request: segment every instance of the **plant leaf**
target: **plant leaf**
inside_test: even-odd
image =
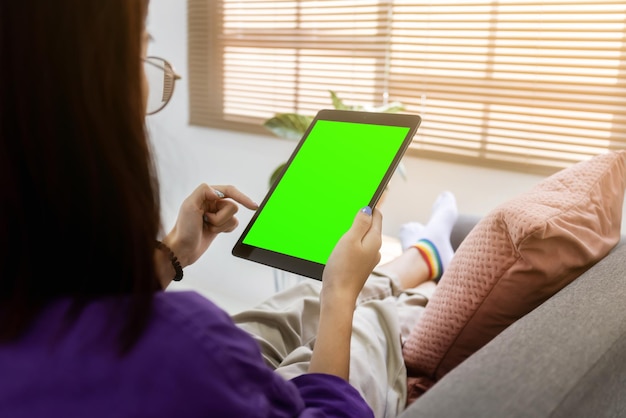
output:
[[[401,102],[395,101],[382,106],[374,107],[368,107],[360,105],[346,105],[343,100],[339,98],[335,92],[331,90],[330,92],[332,103],[335,109],[342,110],[369,111],[373,112],[394,113],[406,110],[404,106]]]
[[[263,123],[264,127],[279,137],[286,139],[299,141],[302,137],[314,118],[313,116],[307,116],[294,113],[277,114]],[[367,107],[359,105],[350,106],[345,104],[342,99],[338,97],[334,91],[329,90],[332,102],[334,108],[340,110],[372,111],[376,112],[393,113],[399,112],[405,110],[404,104],[396,101],[377,107]],[[285,162],[276,168],[271,175],[269,181],[270,188],[285,167]],[[407,177],[404,165],[401,162],[397,167],[395,173],[398,173],[405,181]]]
[[[338,110],[364,110],[363,106],[346,105],[343,101],[343,100],[339,98],[335,92],[331,90],[329,90],[331,97],[332,103],[334,108]]]
[[[343,103],[343,100],[339,98],[335,92],[331,90],[329,90],[329,92],[331,96],[332,103],[334,108],[338,110],[349,110],[347,106]]]
[[[286,139],[299,141],[302,137],[304,133],[313,120],[313,116],[308,116],[292,113],[286,113],[282,114],[278,114],[264,122],[264,127],[268,129],[277,136]]]
[[[403,104],[399,102],[395,101],[396,102],[392,102],[385,105],[374,108],[375,113],[376,112],[393,113],[395,113],[406,110]]]
[[[269,186],[271,187],[282,173],[283,172],[286,165],[286,161],[285,163],[280,164],[272,173],[269,179]]]

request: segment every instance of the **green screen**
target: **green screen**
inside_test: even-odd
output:
[[[319,263],[325,264],[336,243],[351,225],[359,209],[369,204],[409,131],[408,127],[402,127],[346,122],[318,120],[312,128],[308,136],[245,237],[243,243]]]

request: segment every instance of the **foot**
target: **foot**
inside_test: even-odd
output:
[[[454,254],[454,251],[450,242],[450,237],[452,229],[458,217],[458,211],[455,197],[450,191],[445,191],[439,195],[433,205],[430,219],[424,227],[419,233],[414,234],[415,241],[411,246],[416,247],[424,258],[431,268],[431,279],[438,280],[441,276],[449,264]]]
[[[418,241],[425,227],[426,226],[418,222],[410,222],[402,225],[400,229],[399,235],[399,239],[401,244],[402,251],[405,251]]]

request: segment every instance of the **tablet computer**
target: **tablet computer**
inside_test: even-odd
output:
[[[358,211],[366,205],[375,206],[409,145],[421,121],[420,116],[411,114],[385,113],[329,109],[319,111],[288,160],[281,174],[273,184],[231,251],[234,256],[314,279],[321,280],[324,267],[337,241],[350,227]]]

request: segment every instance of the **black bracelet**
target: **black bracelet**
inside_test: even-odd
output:
[[[167,245],[162,242],[157,240],[156,243],[156,248],[163,251],[167,253],[169,258],[176,273],[173,279],[174,281],[178,281],[182,280],[183,276],[183,270],[177,258],[171,249]]]

